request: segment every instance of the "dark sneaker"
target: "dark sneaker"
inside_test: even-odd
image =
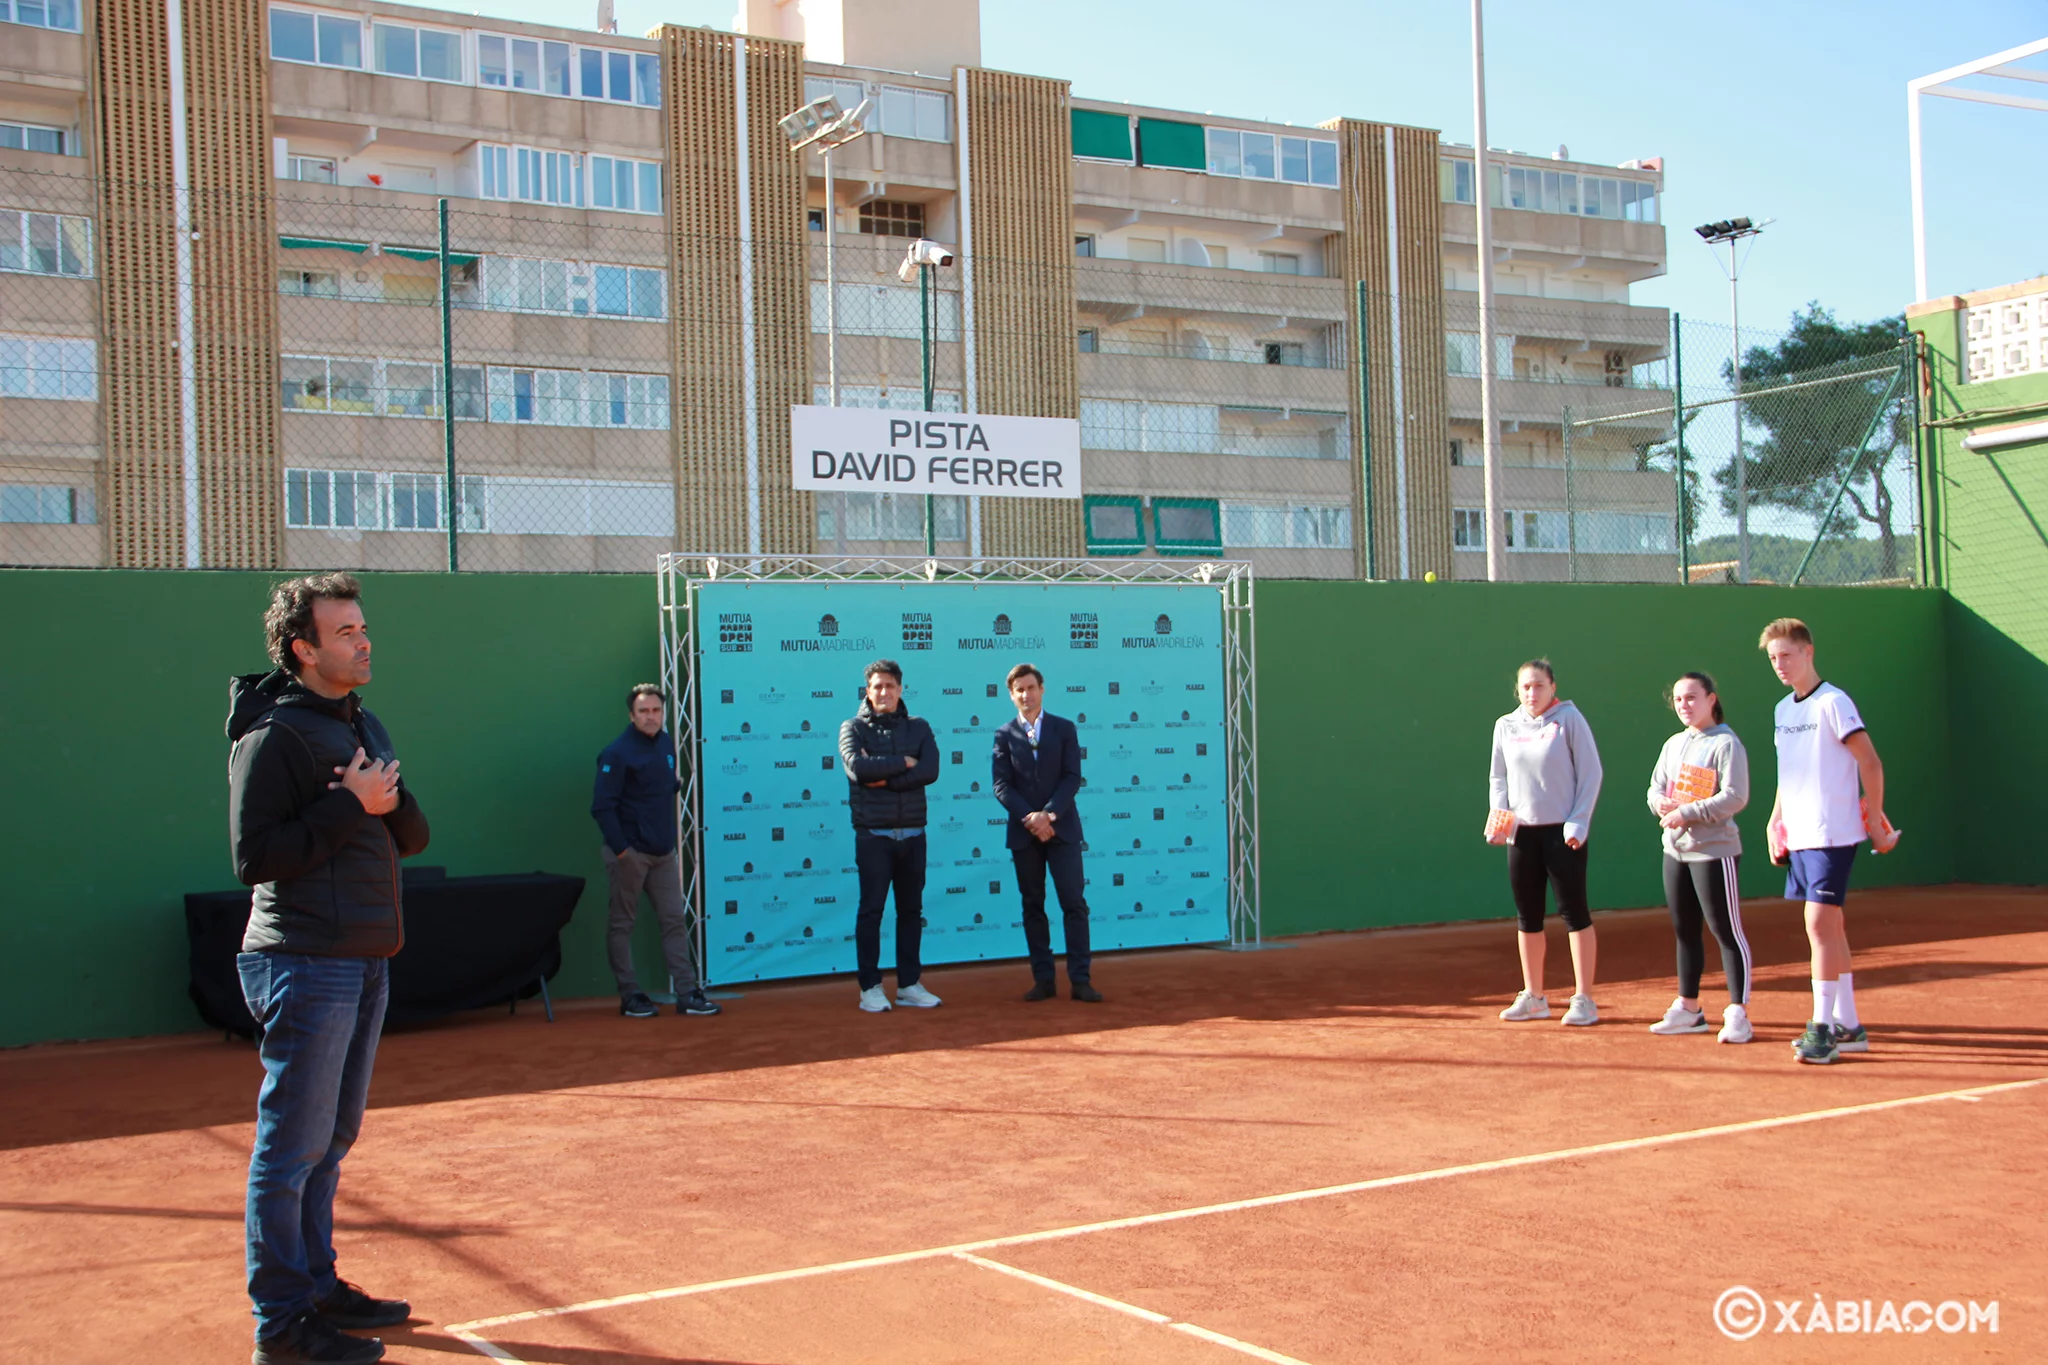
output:
[[[713,1016],[722,1013],[722,1007],[710,999],[701,988],[691,991],[677,1001],[677,1013],[696,1016]]]
[[[1799,1062],[1815,1064],[1830,1064],[1836,1059],[1838,1052],[1835,1029],[1831,1025],[1812,1020],[1794,1046],[1795,1056]]]
[[[369,1296],[357,1286],[340,1280],[332,1292],[315,1303],[314,1311],[334,1327],[353,1330],[380,1328],[404,1323],[411,1317],[410,1302],[400,1299],[380,1299]]]
[[[1087,981],[1071,983],[1070,995],[1073,1000],[1090,1003],[1104,1003],[1104,996]]]
[[[1056,998],[1056,989],[1052,981],[1036,982],[1023,998],[1027,1002],[1036,1002]]]
[[[641,992],[635,992],[621,999],[620,1012],[622,1016],[634,1018],[652,1018],[658,1016],[658,1008],[648,996]]]
[[[306,1310],[289,1321],[281,1331],[258,1341],[252,1355],[252,1365],[371,1365],[384,1357],[384,1347],[379,1339],[348,1336],[312,1310]]]
[[[1833,1025],[1833,1034],[1837,1049],[1840,1053],[1868,1053],[1869,1045],[1866,1029],[1860,1025],[1851,1030],[1838,1025]]]

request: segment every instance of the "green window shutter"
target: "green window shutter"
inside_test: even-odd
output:
[[[1146,548],[1145,517],[1142,499],[1133,496],[1085,495],[1084,500],[1084,522],[1088,554],[1124,556],[1142,555]]]
[[[381,254],[415,261],[439,262],[439,251],[435,248],[419,248],[386,244],[381,247]],[[476,254],[450,251],[450,264],[464,266],[476,262]]]
[[[1070,112],[1073,149],[1072,155],[1129,162],[1133,159],[1129,116],[1101,111],[1073,108]]]
[[[286,235],[279,238],[279,248],[287,250],[336,250],[359,254],[365,253],[369,247],[367,243]]]
[[[1150,167],[1167,167],[1206,172],[1207,164],[1205,131],[1202,125],[1141,117],[1138,121],[1138,164]]]
[[[1155,497],[1153,501],[1156,547],[1162,556],[1221,556],[1220,503],[1213,499],[1172,498]]]

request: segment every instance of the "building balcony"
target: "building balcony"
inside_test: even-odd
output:
[[[1586,267],[1618,272],[1630,283],[1666,274],[1668,252],[1665,226],[1659,223],[1645,223],[1495,207],[1491,215],[1492,243],[1496,251],[1510,250],[1514,258],[1562,269]],[[1469,204],[1450,202],[1442,203],[1442,241],[1476,248],[1477,224],[1475,207]]]
[[[1670,390],[1653,388],[1613,388],[1602,384],[1563,379],[1500,378],[1496,383],[1496,412],[1501,421],[1555,429],[1561,426],[1568,407],[1575,421],[1597,416],[1618,418],[1602,425],[1621,432],[1667,432],[1672,424],[1674,396]],[[1449,377],[1449,411],[1453,420],[1477,422],[1482,411],[1479,378],[1454,374]]]

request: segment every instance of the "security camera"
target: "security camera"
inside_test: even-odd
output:
[[[954,264],[955,256],[949,249],[934,241],[920,238],[911,244],[898,271],[899,279],[907,283],[914,280],[919,269],[926,266],[939,267],[949,267]]]

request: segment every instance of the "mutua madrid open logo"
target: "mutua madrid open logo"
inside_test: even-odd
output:
[[[931,612],[903,612],[901,625],[902,647],[905,651],[929,651],[933,648],[934,630]]]
[[[1070,614],[1070,649],[1094,649],[1098,647],[1099,629],[1097,612],[1075,612]]]
[[[753,628],[750,612],[721,612],[718,618],[719,652],[753,652]]]

